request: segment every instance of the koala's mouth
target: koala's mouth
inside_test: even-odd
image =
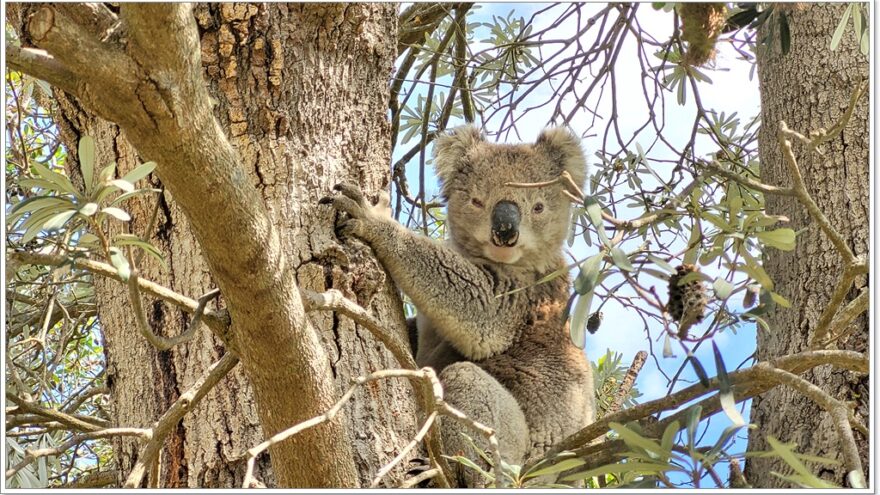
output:
[[[489,244],[484,247],[485,255],[491,260],[498,263],[511,264],[516,263],[522,255],[522,251],[517,247],[502,247]]]

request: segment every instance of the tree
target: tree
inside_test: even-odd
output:
[[[565,483],[650,487],[771,485],[757,470],[767,457],[796,486],[858,485],[867,460],[859,451],[863,424],[849,421],[845,403],[815,387],[831,375],[866,384],[867,348],[826,349],[824,339],[863,330],[867,296],[849,292],[849,282],[828,302],[825,285],[792,287],[784,253],[796,248],[812,271],[837,254],[847,263],[849,235],[862,256],[866,231],[849,232],[850,219],[839,218],[840,191],[804,186],[798,175],[821,174],[812,147],[847,163],[865,161],[866,151],[846,140],[865,136],[865,111],[855,76],[812,102],[786,78],[794,61],[826,56],[802,27],[808,14],[776,6],[711,4],[554,4],[532,8],[529,18],[510,13],[474,16],[474,4],[414,4],[398,13],[394,5],[180,4],[14,4],[7,10],[16,41],[7,46],[7,371],[7,486],[400,486],[428,480],[443,486],[447,467],[434,419],[464,421],[477,436],[494,434],[446,406],[432,370],[417,370],[408,350],[402,301],[367,248],[334,237],[334,216],[317,202],[339,181],[357,182],[369,195],[390,188],[396,218],[409,227],[442,238],[446,220],[427,176],[431,143],[438,133],[461,122],[479,122],[494,139],[526,140],[521,128],[533,122],[571,126],[595,145],[594,169],[585,191],[571,191],[574,292],[568,308],[573,341],[579,345],[602,326],[602,310],[640,320],[649,352],[638,352],[629,369],[612,350],[595,363],[601,418],[522,466],[502,466],[495,452],[490,484],[535,487],[549,474],[565,472]],[[759,54],[765,109],[764,124],[705,106],[716,44],[724,41],[747,63],[761,46],[777,46],[788,55]],[[835,436],[790,445],[764,404],[789,404],[803,396],[817,402],[833,421]],[[794,345],[780,349],[763,334],[758,356],[733,367],[718,338],[754,324]],[[639,403],[634,381],[645,362],[667,376],[668,393]],[[757,399],[746,479],[738,468],[746,424],[736,403]],[[819,478],[803,451],[841,459],[845,473]],[[672,36],[658,40],[642,22],[662,8],[673,25]],[[827,120],[800,118],[788,100],[828,107]],[[424,472],[404,480],[405,462],[418,455],[430,459]],[[795,131],[837,124],[809,138],[766,122],[782,116]],[[825,41],[832,38],[833,10],[806,10],[823,23]],[[867,190],[846,187],[847,193],[865,210]],[[850,270],[860,288],[867,268],[857,261]],[[867,38],[866,22],[854,23],[859,40]],[[667,123],[669,107],[688,113]],[[682,140],[673,128],[691,129]],[[803,328],[802,340],[786,337]]]
[[[122,5],[117,13],[100,4],[51,7],[34,4],[15,12],[24,46],[33,43],[52,54],[28,51],[10,63],[55,85],[61,134],[69,150],[76,150],[79,136],[95,137],[98,165],[116,162],[122,177],[144,159],[158,163],[152,185],[165,191],[133,203],[131,232],[157,244],[172,269],[165,271],[148,257],[137,268],[140,276],[194,298],[218,286],[224,295],[214,315],[228,310],[229,329],[218,315],[211,329],[199,328],[191,342],[158,352],[139,334],[126,287],[113,280],[95,279],[99,315],[104,329],[108,370],[106,376],[118,425],[151,425],[226,349],[234,349],[243,362],[206,402],[167,434],[158,482],[163,486],[241,486],[245,464],[234,459],[266,436],[327,410],[337,397],[337,389],[364,372],[395,366],[393,358],[370,334],[347,319],[321,316],[309,319],[297,288],[322,291],[335,287],[366,305],[402,340],[405,336],[399,298],[370,259],[338,250],[328,211],[315,206],[337,181],[356,181],[373,193],[388,184],[389,128],[384,116],[389,92],[385,81],[396,53],[394,5],[200,5],[193,16],[187,5]],[[408,385],[391,381],[359,392],[349,414],[271,449],[276,479],[285,486],[350,486],[364,481],[374,467],[390,461],[390,451],[375,448],[414,434],[415,405]],[[179,309],[155,299],[145,302],[150,330],[166,337],[182,334],[191,320]],[[142,456],[132,439],[113,441],[121,480]],[[66,169],[76,178],[81,164],[71,158]],[[158,211],[157,230],[147,231],[155,207]]]
[[[765,360],[771,357],[824,346],[824,340],[837,340],[834,347],[868,353],[868,315],[834,318],[841,301],[848,309],[868,308],[868,280],[864,269],[853,269],[851,265],[867,263],[869,252],[868,154],[869,150],[869,100],[861,98],[843,130],[834,126],[848,110],[852,88],[868,80],[868,57],[860,49],[859,31],[847,31],[836,50],[829,49],[830,35],[840,23],[848,23],[849,12],[859,15],[860,4],[834,5],[807,4],[779,11],[774,15],[786,17],[791,46],[785,51],[775,42],[758,51],[757,63],[761,86],[762,126],[759,138],[762,180],[768,184],[790,184],[791,174],[777,140],[781,120],[791,129],[805,133],[819,129],[829,129],[829,137],[822,142],[823,156],[810,150],[808,145],[795,141],[794,150],[806,190],[845,244],[844,253],[816,224],[805,207],[796,198],[767,195],[767,212],[788,217],[793,228],[800,231],[795,251],[766,251],[764,264],[778,291],[792,300],[793,310],[776,312],[769,320],[771,331],[758,333],[758,360]],[[840,451],[832,420],[817,403],[790,388],[778,388],[753,400],[752,420],[763,427],[750,433],[749,448],[756,451],[766,449],[767,434],[784,441],[793,441],[807,453],[837,459]],[[868,377],[819,367],[803,376],[840,401],[855,402],[855,420],[867,427],[869,404]],[[785,472],[778,459],[749,458],[745,472],[752,485],[764,487],[783,487],[785,482],[770,472]],[[847,470],[842,466],[821,467],[822,477],[842,486],[847,482]],[[867,465],[869,437],[859,430],[855,432],[863,465]],[[774,25],[773,20],[762,27],[762,36]]]

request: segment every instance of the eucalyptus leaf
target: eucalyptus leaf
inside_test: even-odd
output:
[[[792,251],[796,246],[796,235],[793,229],[789,228],[780,228],[770,231],[758,232],[756,235],[759,240],[765,244],[784,251]]]
[[[833,51],[837,49],[844,33],[846,27],[853,8],[853,4],[850,4],[845,11],[832,36],[830,46],[830,50]]]
[[[156,163],[151,161],[142,164],[137,167],[123,176],[122,180],[126,181],[134,185],[136,182],[150,174],[156,167]]]
[[[84,205],[79,209],[79,213],[85,216],[91,216],[95,214],[98,210],[98,203],[91,202]]]
[[[616,246],[611,248],[611,255],[615,265],[622,270],[630,272],[634,270],[634,268],[630,262],[626,255],[619,247]]]
[[[47,221],[43,225],[43,230],[51,231],[59,229],[65,225],[70,218],[74,216],[78,212],[75,210],[69,210],[58,214],[52,217]]]
[[[129,262],[120,249],[116,247],[110,247],[110,258],[111,264],[115,267],[120,278],[123,282],[127,282],[130,277],[131,271]]]
[[[95,143],[93,137],[85,135],[81,137],[78,147],[78,154],[81,172],[82,172],[86,193],[90,192],[94,184],[95,154]]]
[[[101,210],[101,212],[109,215],[121,221],[125,222],[130,220],[131,218],[129,214],[123,210],[119,208],[113,207],[106,207]]]
[[[134,185],[130,182],[124,179],[116,179],[109,181],[109,185],[115,186],[121,190],[127,193],[135,191]]]
[[[579,296],[574,308],[570,324],[570,336],[573,344],[582,349],[585,347],[586,333],[586,322],[589,312],[593,295],[592,290],[586,294]]]

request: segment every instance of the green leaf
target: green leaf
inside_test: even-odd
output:
[[[104,184],[110,181],[113,176],[114,176],[116,168],[116,162],[114,162],[102,169],[99,175],[99,183]]]
[[[832,51],[836,50],[841,40],[851,13],[853,8],[853,4],[850,4],[844,12],[843,16],[837,26],[833,34],[831,39],[830,50]]]
[[[715,295],[717,299],[726,299],[730,295],[734,288],[732,284],[720,277],[717,277],[713,283],[713,288]]]
[[[698,405],[693,405],[690,409],[688,416],[687,430],[688,440],[688,444],[691,450],[695,448],[697,428],[701,418],[702,406]]]
[[[585,461],[581,459],[565,459],[551,466],[533,471],[530,472],[524,475],[524,479],[528,479],[541,476],[558,473],[584,465]]]
[[[593,478],[597,476],[609,474],[621,474],[633,472],[645,474],[655,474],[678,469],[676,467],[665,463],[643,462],[627,462],[623,463],[610,464],[586,471],[566,476],[560,481],[575,481]]]
[[[590,221],[597,230],[604,228],[602,221],[602,211],[601,206],[598,200],[595,196],[586,196],[584,199],[584,205]]]
[[[123,282],[127,282],[129,280],[131,272],[130,266],[127,258],[125,257],[120,249],[116,247],[110,247],[110,258],[111,264],[115,267],[120,278]]]
[[[115,186],[121,190],[127,193],[135,191],[134,185],[130,182],[126,180],[122,179],[116,179],[109,182],[109,184]]]
[[[699,256],[699,252],[701,245],[701,241],[702,233],[700,223],[698,218],[695,218],[693,222],[688,242],[689,249],[687,251],[684,256],[683,263],[686,264],[696,264]]]
[[[654,255],[648,254],[648,259],[662,269],[670,274],[676,273],[676,270],[670,264],[665,261]]]
[[[78,212],[75,210],[69,210],[58,214],[52,217],[47,221],[43,225],[43,230],[51,231],[59,229],[65,225],[70,218],[74,216]]]
[[[159,262],[163,269],[167,271],[168,269],[167,265],[161,252],[156,247],[149,243],[132,234],[120,234],[114,237],[114,245],[123,246],[131,245],[142,249]]]
[[[579,296],[573,312],[570,324],[570,336],[574,345],[582,349],[585,347],[586,331],[586,324],[593,296],[593,292],[591,291],[584,295]]]
[[[90,202],[81,207],[78,211],[81,214],[85,216],[91,216],[97,212],[98,208],[98,203]]]
[[[798,458],[790,446],[781,443],[773,437],[768,435],[766,438],[772,449],[772,451],[785,461],[797,474],[801,476],[807,486],[818,488],[830,488],[835,486],[815,476]]]
[[[787,17],[784,12],[780,11],[779,14],[780,43],[783,56],[789,54],[791,40],[790,29]]]
[[[794,249],[796,245],[795,241],[796,237],[794,230],[790,228],[781,228],[769,231],[758,232],[756,235],[759,240],[765,244],[784,251],[790,251]]]
[[[671,455],[671,450],[665,449],[654,440],[644,437],[631,429],[619,423],[610,422],[609,425],[620,437],[626,444],[632,448],[639,448],[664,460],[668,459]]]
[[[76,195],[78,192],[73,186],[68,177],[62,174],[50,170],[46,167],[36,162],[32,163],[32,165],[39,177],[53,184],[55,186],[48,188],[58,192]]]
[[[674,440],[676,435],[681,428],[680,424],[677,420],[669,424],[665,430],[663,436],[661,440],[661,447],[671,452],[673,445]]]
[[[671,339],[668,333],[665,334],[663,349],[662,354],[663,358],[669,358],[674,357],[674,353],[672,349]]]
[[[129,214],[123,210],[119,208],[113,207],[107,207],[103,209],[102,208],[101,212],[109,215],[121,221],[125,222],[130,220],[131,218]]]
[[[18,203],[11,209],[7,219],[8,222],[13,222],[28,212],[34,213],[38,211],[50,209],[54,210],[69,209],[75,205],[67,197],[49,196],[33,196]]]
[[[574,290],[580,295],[586,294],[594,290],[597,282],[600,271],[600,265],[604,255],[600,253],[587,258],[580,266],[580,271],[574,282]]]
[[[90,192],[93,186],[95,162],[95,143],[93,137],[85,135],[80,139],[78,149],[78,155],[86,192]]]
[[[139,189],[132,192],[123,194],[111,201],[110,205],[116,205],[130,198],[148,193],[161,193],[162,189],[146,188],[144,189]]]
[[[634,268],[628,259],[626,255],[619,247],[616,246],[611,248],[611,253],[612,259],[615,265],[622,270],[630,272],[634,270]]]
[[[43,229],[43,224],[49,219],[58,214],[57,210],[53,208],[33,213],[22,224],[20,228],[25,230],[20,242],[26,244],[35,238]]]
[[[698,376],[700,382],[703,386],[707,388],[711,385],[707,374],[701,363],[699,361],[695,356],[691,354],[687,358],[691,363],[697,376]]]
[[[136,182],[150,174],[156,167],[156,163],[151,161],[142,164],[123,176],[122,180],[126,181],[134,185]]]
[[[786,298],[779,294],[773,291],[769,291],[770,296],[774,302],[783,307],[787,308],[791,308],[791,303]]]

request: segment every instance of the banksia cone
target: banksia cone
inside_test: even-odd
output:
[[[589,318],[587,322],[587,330],[591,333],[589,334],[594,334],[599,328],[601,324],[603,316],[602,312],[594,312]]]
[[[683,57],[683,61],[692,66],[700,66],[713,59],[715,55],[715,44],[725,24],[726,16],[726,5],[722,3],[680,3],[679,8],[679,14],[681,18],[682,28],[681,38],[688,43],[687,50]]]
[[[679,281],[688,274],[697,271],[697,267],[690,264],[678,266],[675,273],[670,277],[667,310],[674,320],[679,323],[679,338],[686,338],[690,326],[703,320],[707,299],[706,290],[702,281],[698,278],[679,286]]]

